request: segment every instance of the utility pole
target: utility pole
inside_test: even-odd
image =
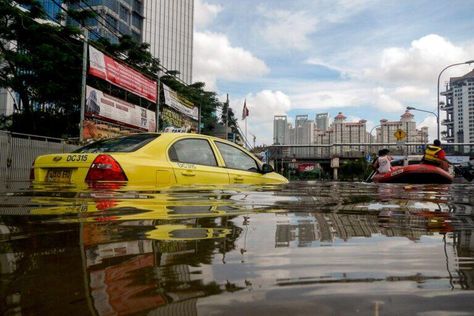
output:
[[[198,126],[197,133],[200,134],[201,134],[201,104],[199,104],[198,109]]]
[[[83,139],[84,119],[85,115],[86,95],[86,87],[87,65],[87,56],[88,56],[87,52],[88,48],[88,30],[84,26],[83,30],[83,34],[84,38],[83,43],[83,58],[82,73],[81,92],[80,115],[80,121],[79,123],[80,131],[79,139],[82,143]]]
[[[225,139],[228,140],[228,121],[229,105],[229,96],[227,92],[226,104],[225,109],[226,112],[225,117]]]
[[[159,127],[160,109],[159,104],[160,106],[160,69],[158,69],[157,80],[157,88],[156,107],[156,114],[155,112],[156,119],[155,117],[156,123],[156,132],[159,132]]]

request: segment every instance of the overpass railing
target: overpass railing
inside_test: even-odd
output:
[[[372,156],[378,153],[379,150],[385,148],[389,149],[392,155],[422,155],[426,147],[426,143],[371,143],[364,143],[356,144],[343,143],[339,144],[317,144],[305,145],[301,144],[285,145],[273,145],[268,147],[268,156],[269,160],[286,159],[329,159],[333,157],[348,158],[358,158],[365,157],[370,154]],[[456,156],[457,155],[474,157],[474,143],[448,143],[441,145],[448,155]]]

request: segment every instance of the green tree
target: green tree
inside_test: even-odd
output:
[[[19,0],[15,2],[30,9],[25,10],[16,5],[12,1],[0,0],[0,87],[10,87],[19,95],[22,113],[15,116],[13,122],[13,128],[19,128],[23,132],[37,133],[42,118],[46,116],[60,116],[69,117],[68,122],[73,125],[78,123],[78,118],[75,114],[79,111],[82,56],[82,45],[80,41],[73,39],[78,37],[80,33],[78,29],[49,22],[40,4],[33,0]]]
[[[222,123],[225,124],[227,123],[228,125],[232,130],[232,132],[237,132],[237,120],[233,111],[228,102],[226,101],[221,104],[221,116],[220,118]]]
[[[0,87],[8,87],[18,93],[22,106],[10,119],[1,119],[1,125],[15,131],[54,136],[77,136],[80,110],[82,55],[83,42],[79,39],[81,32],[77,27],[50,22],[41,5],[36,0],[19,0],[15,2],[29,10],[24,10],[9,0],[0,0]],[[156,78],[160,67],[159,60],[153,57],[148,50],[150,44],[137,42],[128,35],[121,36],[118,43],[113,43],[103,38],[93,42],[93,45],[151,77]],[[217,122],[216,109],[222,106],[215,92],[206,91],[202,82],[186,85],[176,79],[171,71],[162,78],[165,83],[196,105],[200,107],[203,127],[202,132],[207,133],[213,130]],[[82,25],[85,19],[94,17],[96,13],[89,10],[68,10],[57,17],[60,21],[65,21],[66,17],[71,18]],[[233,112],[229,110],[231,126],[236,122]],[[80,0],[64,0],[69,4],[77,4]]]

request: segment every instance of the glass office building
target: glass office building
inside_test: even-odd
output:
[[[144,4],[145,7],[144,12],[145,17],[143,31],[143,42],[149,43],[151,52],[155,57],[159,58],[163,66],[170,70],[174,70],[179,71],[178,77],[188,84],[192,83],[193,34],[194,12],[194,0],[147,0]]]
[[[142,42],[142,34],[144,17],[143,13],[144,7],[144,0],[90,0],[70,5],[70,9],[81,10],[93,10],[99,17],[90,19],[86,22],[90,33],[90,38],[96,39],[100,36],[108,39],[113,43],[117,43],[120,34],[131,36],[139,42]],[[76,21],[70,20],[69,23],[77,25]]]

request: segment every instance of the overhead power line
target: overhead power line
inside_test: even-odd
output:
[[[51,0],[57,7],[64,11],[68,15],[85,28],[91,33],[95,35],[99,38],[103,37],[102,36],[94,30],[92,29],[87,28],[87,26],[81,24],[82,22],[75,18],[70,14],[69,10],[62,6],[63,5],[59,3],[55,0]]]

